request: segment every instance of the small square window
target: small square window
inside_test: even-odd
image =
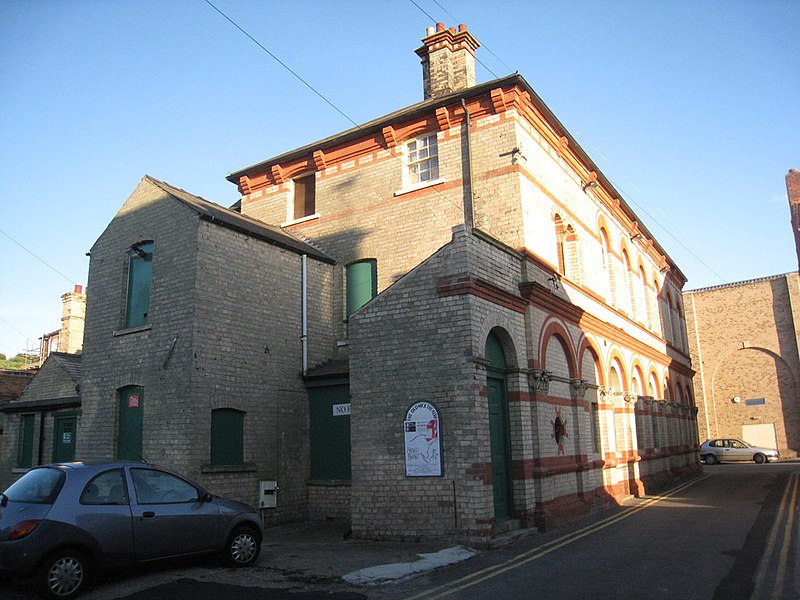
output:
[[[417,184],[435,180],[439,178],[438,146],[436,133],[432,133],[412,140],[407,143],[407,160],[409,179],[410,184]]]

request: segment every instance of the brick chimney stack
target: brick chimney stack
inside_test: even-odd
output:
[[[82,285],[75,285],[74,291],[62,295],[62,310],[61,329],[59,343],[59,351],[69,353],[80,353],[82,349],[86,308],[86,292]]]
[[[799,270],[800,268],[800,171],[791,168],[786,177],[786,183],[788,198],[790,206],[792,228],[795,241]]]
[[[431,27],[427,29],[426,37],[422,39],[424,45],[415,51],[421,58],[423,70],[424,99],[437,98],[475,85],[475,50],[481,45],[467,30],[466,25],[462,24],[457,28],[446,29],[443,23],[437,23],[436,28]]]

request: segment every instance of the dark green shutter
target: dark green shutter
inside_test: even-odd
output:
[[[377,283],[376,260],[366,260],[351,264],[347,268],[346,274],[347,304],[347,312],[348,316],[352,314],[372,299],[377,293]]]
[[[212,411],[211,436],[211,464],[218,465],[238,465],[244,462],[243,436],[244,430],[244,412],[232,409],[217,409]]]
[[[20,425],[20,431],[19,450],[17,463],[17,467],[22,468],[28,468],[33,466],[33,439],[35,415],[30,414],[21,416]]]
[[[153,242],[145,242],[134,247],[142,254],[131,257],[129,265],[128,296],[126,322],[126,327],[134,327],[144,325],[148,323],[150,304],[152,272]]]

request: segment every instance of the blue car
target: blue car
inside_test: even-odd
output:
[[[64,599],[76,596],[85,586],[92,571],[163,559],[217,553],[228,567],[253,566],[259,555],[263,531],[260,514],[250,505],[217,497],[173,472],[150,464],[125,462],[74,462],[37,467],[32,469],[0,495],[0,575],[24,578],[33,576],[45,596]]]

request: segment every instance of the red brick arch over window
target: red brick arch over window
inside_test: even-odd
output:
[[[583,336],[578,347],[577,355],[579,359],[578,368],[578,376],[582,377],[584,366],[583,361],[588,358],[593,361],[599,381],[593,383],[600,386],[606,385],[607,376],[601,358],[601,354],[595,342]]]
[[[570,342],[570,337],[566,329],[558,321],[551,321],[544,329],[540,338],[539,353],[539,364],[542,369],[547,369],[546,360],[548,346],[551,338],[555,337],[562,347],[567,360],[568,365],[569,377],[574,378],[579,376],[577,369],[578,362],[572,345]]]

